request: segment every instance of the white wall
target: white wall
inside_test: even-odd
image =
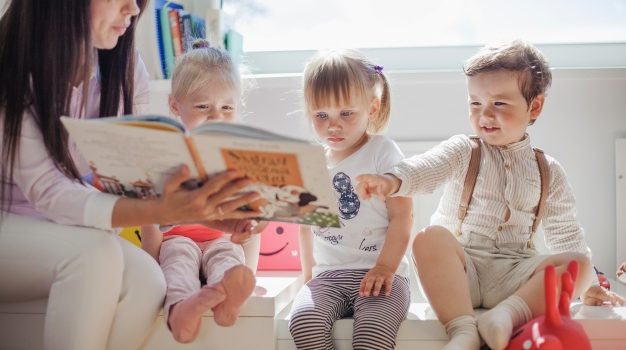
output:
[[[578,202],[579,221],[585,229],[589,244],[594,254],[594,264],[611,276],[615,273],[616,261],[615,149],[615,139],[626,137],[626,68],[616,69],[579,69],[555,70],[553,82],[543,113],[535,125],[529,128],[532,143],[560,161],[566,170]],[[458,133],[472,133],[468,122],[464,75],[459,72],[413,72],[409,73],[388,73],[392,88],[392,119],[387,134],[398,141],[439,141]],[[296,75],[282,76],[262,76],[255,79],[257,88],[249,92],[244,113],[245,122],[294,136],[311,137],[301,112],[300,77]],[[169,88],[167,82],[156,82],[152,85],[154,92],[152,109],[156,112],[167,113],[165,94]]]

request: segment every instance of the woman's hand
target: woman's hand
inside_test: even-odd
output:
[[[623,297],[616,293],[608,290],[598,285],[593,285],[586,291],[582,297],[584,304],[588,305],[597,306],[602,305],[605,303],[609,303],[615,306],[622,306],[626,305],[626,301]]]
[[[384,286],[385,294],[386,296],[390,296],[394,277],[395,271],[390,268],[383,265],[378,264],[368,271],[362,280],[360,286],[360,296],[378,296]]]
[[[359,197],[364,200],[367,200],[374,196],[378,197],[383,203],[387,197],[399,190],[401,184],[401,180],[394,176],[389,174],[382,175],[364,174],[356,177],[357,183],[356,190]]]
[[[162,224],[179,224],[219,220],[220,221],[231,219],[244,219],[258,216],[262,213],[255,211],[242,211],[237,209],[259,198],[259,194],[255,192],[244,194],[237,194],[241,189],[250,184],[250,180],[243,178],[235,171],[230,170],[219,173],[213,176],[198,188],[193,190],[184,189],[183,185],[189,178],[189,169],[183,165],[176,174],[165,183],[162,197],[158,199],[161,216],[157,221]]]

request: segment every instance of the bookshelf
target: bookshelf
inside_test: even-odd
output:
[[[240,44],[236,48],[235,41],[231,40],[230,47],[224,47],[224,38],[234,36],[229,32],[225,36],[221,21],[221,14],[222,0],[177,0],[173,1],[155,0],[149,2],[138,22],[136,36],[136,46],[145,62],[151,80],[167,79],[172,70],[176,60],[186,49],[189,42],[196,38],[202,37],[208,39],[211,45],[228,49],[232,53],[241,49]],[[164,6],[168,10],[163,10]]]

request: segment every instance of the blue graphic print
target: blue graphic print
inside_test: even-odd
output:
[[[343,219],[351,219],[357,216],[360,206],[360,202],[356,193],[355,193],[350,181],[350,177],[346,174],[342,172],[338,172],[333,178],[333,186],[340,196],[338,200],[340,215]]]

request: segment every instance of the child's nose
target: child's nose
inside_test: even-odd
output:
[[[218,112],[217,112],[215,108],[209,108],[206,113],[207,116],[207,120],[216,120],[220,118],[220,116]]]
[[[329,122],[329,126],[328,128],[330,131],[339,130],[341,129],[341,125],[339,121],[333,118],[330,118]]]
[[[488,107],[486,107],[482,109],[481,114],[481,118],[491,119],[495,117],[495,115],[493,112],[492,108]]]

